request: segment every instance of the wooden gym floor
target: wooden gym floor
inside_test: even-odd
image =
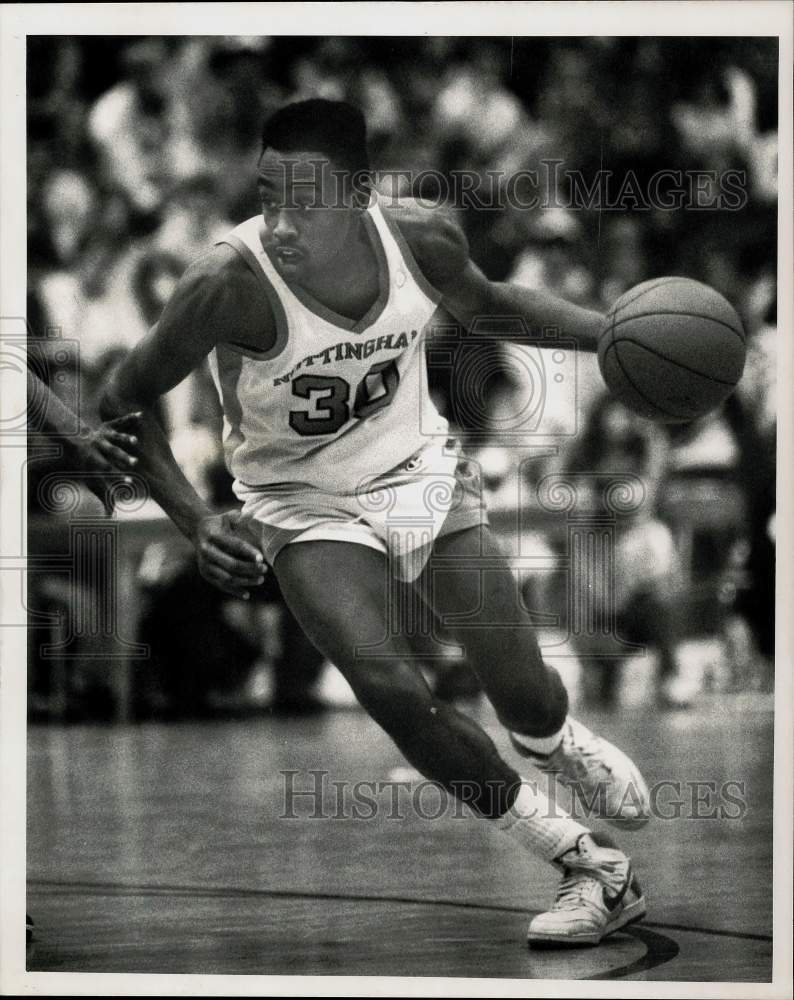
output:
[[[553,900],[557,873],[523,855],[510,839],[470,816],[441,815],[440,798],[415,776],[411,792],[394,783],[411,777],[391,743],[362,712],[341,710],[307,720],[261,718],[236,721],[128,726],[31,726],[28,751],[28,908],[37,926],[27,969],[66,972],[367,975],[715,981],[771,980],[772,714],[769,700],[737,695],[709,697],[689,713],[659,713],[646,707],[609,715],[585,714],[586,721],[634,755],[649,783],[676,782],[657,786],[660,811],[669,816],[682,801],[680,818],[657,818],[642,831],[618,837],[632,854],[648,899],[648,919],[594,949],[534,951],[524,945],[528,918]],[[284,817],[286,781],[297,791],[323,779],[307,772],[325,772],[324,818],[311,816],[315,799],[293,799],[293,818]],[[353,782],[391,781],[375,798],[359,807],[360,818],[349,816]],[[508,755],[506,740],[486,705],[472,709]],[[333,818],[338,795],[343,795],[342,818]],[[721,808],[740,819],[713,816]]]

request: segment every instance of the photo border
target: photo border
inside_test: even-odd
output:
[[[785,997],[791,989],[792,863],[792,609],[794,605],[792,489],[794,407],[788,387],[794,384],[794,336],[792,228],[792,5],[784,0],[689,2],[595,2],[584,3],[304,3],[185,3],[5,5],[0,11],[0,91],[3,113],[0,119],[0,317],[26,315],[25,47],[27,34],[140,35],[143,24],[151,35],[452,35],[485,37],[496,35],[576,36],[778,36],[779,44],[778,322],[780,351],[778,371],[777,592],[775,696],[774,845],[770,890],[774,888],[773,984],[686,983],[688,995],[707,997]],[[219,976],[26,972],[23,921],[25,902],[26,629],[19,627],[0,628],[0,801],[3,805],[0,823],[0,963],[0,987],[3,993],[85,995],[175,995],[476,996],[516,996],[529,988],[537,996],[570,996],[571,981],[313,976]],[[26,524],[16,462],[2,443],[0,561],[23,557]],[[676,982],[576,981],[576,996],[655,997],[680,995]],[[2,416],[24,412],[24,388],[7,372],[0,372]],[[2,608],[19,600],[18,590],[7,585],[17,575],[0,572]]]

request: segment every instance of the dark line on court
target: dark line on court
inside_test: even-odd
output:
[[[637,939],[646,945],[646,953],[633,962],[621,967],[582,977],[584,981],[591,980],[609,980],[624,977],[653,969],[674,959],[680,952],[679,944],[672,939],[649,930],[642,926],[635,925],[625,928],[623,932]]]
[[[96,895],[145,895],[149,896],[176,895],[204,898],[228,897],[233,898],[274,898],[379,903],[393,903],[407,905],[437,906],[528,915],[539,912],[525,907],[492,903],[392,895],[377,895],[291,890],[179,885],[155,885],[28,879],[30,888],[77,890]],[[633,927],[625,929],[627,934],[635,933],[638,929],[653,928],[769,942],[773,940],[771,935],[662,922],[643,921],[641,928]]]
[[[770,935],[702,927],[700,926],[648,921],[643,921],[643,927],[653,927],[695,933],[701,933],[706,935],[727,937],[772,943],[774,938]]]
[[[240,898],[276,898],[377,903],[382,902],[410,905],[443,906],[501,912],[508,912],[528,915],[536,911],[523,907],[500,904],[481,903],[464,900],[449,900],[393,895],[371,895],[365,894],[273,889],[251,889],[232,887],[208,887],[165,885],[147,885],[82,882],[64,882],[31,879],[27,882],[30,887],[77,890],[87,890],[89,894],[126,896],[131,895],[148,895],[152,896],[169,895],[193,896],[197,898],[215,898],[219,897]]]

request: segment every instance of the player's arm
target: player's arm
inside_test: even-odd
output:
[[[548,292],[489,280],[471,260],[465,235],[452,214],[443,208],[424,206],[416,200],[407,200],[385,210],[393,217],[407,241],[425,277],[443,296],[442,303],[456,319],[469,328],[478,317],[521,317],[533,333],[540,333],[543,329],[556,328],[561,336],[575,340],[581,350],[595,351],[604,319],[601,313],[572,304]]]
[[[58,437],[64,448],[66,458],[64,464],[65,469],[78,472],[97,472],[107,473],[134,467],[137,461],[133,451],[138,442],[135,435],[142,413],[126,413],[95,428],[90,426],[76,416],[29,368],[27,374],[27,396],[29,408],[35,406],[40,413],[37,429]],[[40,403],[44,396],[44,406]]]
[[[574,340],[581,351],[597,351],[599,335],[604,325],[604,314],[578,306],[541,289],[530,289],[504,282],[491,282],[471,260],[467,260],[462,270],[439,290],[443,295],[443,303],[452,315],[467,327],[478,317],[521,317],[534,335],[544,330],[556,329],[560,336]]]
[[[227,339],[256,340],[267,317],[267,306],[253,276],[230,248],[217,248],[187,270],[156,326],[127,356],[108,381],[100,404],[103,418],[132,409],[143,411],[138,447],[139,465],[137,470],[147,482],[153,497],[196,548],[202,575],[225,591],[244,596],[249,586],[260,582],[262,556],[254,546],[235,533],[236,514],[215,514],[195,491],[176,462],[167,439],[151,409],[160,396],[174,387],[199,365],[215,345]]]
[[[159,398],[183,380],[205,357],[218,341],[221,318],[227,303],[220,268],[203,261],[187,270],[156,326],[135,346],[109,378],[100,400],[100,411],[104,419],[131,410],[144,411],[138,449],[140,462],[138,470],[146,481],[155,499],[188,537],[193,538],[198,522],[211,512],[184,476],[174,458],[166,437],[151,410]]]
[[[28,368],[27,375],[27,397],[29,410],[37,409],[36,429],[57,437],[63,448],[62,469],[76,475],[102,501],[108,514],[112,513],[112,494],[109,489],[115,481],[130,481],[122,472],[136,466],[135,449],[138,443],[137,435],[140,427],[141,413],[128,413],[95,427],[85,424]]]

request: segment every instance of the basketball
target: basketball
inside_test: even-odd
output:
[[[603,377],[609,389],[626,407],[643,417],[660,422],[686,422],[705,415],[721,404],[731,393],[741,377],[746,357],[746,339],[741,320],[733,307],[721,294],[704,284],[688,278],[669,276],[650,280],[633,287],[617,300],[608,313],[598,344],[598,362]]]

